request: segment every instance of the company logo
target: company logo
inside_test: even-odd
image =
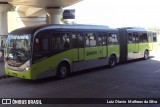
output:
[[[2,104],[11,104],[11,99],[2,99]]]
[[[86,56],[94,55],[97,54],[97,51],[93,51],[89,52],[86,52]]]

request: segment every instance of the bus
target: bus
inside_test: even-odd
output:
[[[143,57],[144,59],[148,59],[151,51],[156,50],[156,33],[144,30],[132,28],[126,28],[112,29],[107,26],[97,25],[45,25],[41,26],[37,26],[21,28],[13,31],[9,34],[6,40],[6,45],[4,57],[5,63],[5,71],[7,75],[28,79],[34,80],[53,76],[57,76],[60,79],[66,78],[70,73],[83,70],[101,66],[109,65],[110,67],[114,67],[117,63],[121,63],[126,62],[131,59],[135,59]],[[141,34],[143,37],[143,39],[147,39],[147,42],[141,43]],[[138,52],[136,49],[138,46]],[[129,42],[131,39],[132,43]],[[150,39],[147,38],[150,37]]]
[[[147,31],[147,30],[143,28],[133,27],[126,27],[122,28],[119,28],[119,32],[120,36],[119,40],[120,44],[120,61],[123,63],[129,60],[131,60],[141,58],[148,59],[150,57],[155,55],[157,51],[158,44],[157,43],[157,37],[156,33],[151,31]]]

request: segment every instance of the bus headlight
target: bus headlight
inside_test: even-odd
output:
[[[29,70],[29,67],[27,67],[22,71],[25,72]]]
[[[28,71],[29,69],[29,67],[25,67],[27,68],[24,70]]]

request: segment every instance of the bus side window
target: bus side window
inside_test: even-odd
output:
[[[143,34],[139,34],[139,43],[143,43]]]
[[[45,57],[48,57],[49,53],[49,40],[47,36],[45,35],[39,35],[39,36],[35,38],[34,45],[34,59],[35,61]]]
[[[116,33],[109,33],[107,40],[108,40],[108,45],[111,45],[118,44],[118,38]]]
[[[143,36],[143,41],[144,43],[148,42],[148,40],[147,33],[144,33]]]
[[[157,36],[155,32],[153,35],[153,42],[157,42]]]
[[[87,46],[91,47],[96,46],[96,37],[95,33],[86,33],[86,46],[89,47]]]
[[[83,48],[84,46],[83,37],[81,33],[71,33],[72,41],[72,48]]]
[[[138,43],[139,42],[138,37],[138,33],[134,33],[133,36],[132,41],[133,39],[133,43]]]
[[[139,41],[140,43],[144,43],[148,42],[147,33],[141,33],[139,36]]]
[[[58,50],[69,49],[71,45],[70,41],[70,37],[69,33],[64,33],[56,32],[58,33],[53,33],[52,36],[51,40],[52,50],[53,52],[56,48],[57,52]]]
[[[102,42],[103,46],[105,46],[107,45],[107,33],[105,34],[104,32],[103,37],[103,44]]]
[[[69,33],[63,33],[62,37],[63,39],[63,43],[64,47],[63,45],[64,49],[69,49],[71,45],[70,42],[70,37]]]
[[[148,40],[149,42],[153,42],[153,34],[149,33],[148,36]]]
[[[102,46],[103,44],[103,35],[104,34],[100,33],[98,35],[98,46]]]
[[[78,34],[78,46],[79,48],[83,48],[84,46],[84,42],[83,35],[82,34]]]
[[[132,33],[128,33],[128,43],[132,43]]]

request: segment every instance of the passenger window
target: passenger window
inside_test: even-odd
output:
[[[118,38],[116,33],[109,33],[108,38],[108,45],[111,45],[118,44]]]
[[[78,34],[78,44],[79,48],[83,48],[84,46],[84,42],[83,35],[82,34]]]
[[[98,41],[97,42],[98,46],[105,46],[106,44],[106,40],[107,34],[104,32],[99,32],[98,35],[98,40],[97,38]]]
[[[153,34],[149,33],[151,34],[148,34],[148,40],[149,42],[153,42]]]
[[[98,46],[102,46],[103,44],[103,39],[102,35],[99,35],[98,38]]]
[[[128,33],[128,43],[132,43],[132,33]]]
[[[132,41],[133,39],[133,43],[138,43],[138,33],[134,33],[133,36]]]
[[[139,36],[139,41],[140,43],[144,43],[148,42],[147,33],[141,33]]]
[[[49,51],[50,53],[49,46],[49,40],[48,36],[41,34],[43,35],[39,35],[35,38],[34,45],[34,59],[35,61],[42,58],[50,56],[49,55]]]
[[[143,35],[141,33],[139,36],[139,42],[142,43],[143,41]]]
[[[96,35],[93,33],[86,33],[86,46],[87,46],[91,47],[96,46]]]
[[[103,43],[102,43],[104,47],[107,43],[107,34],[105,32],[103,35]]]
[[[72,41],[72,47],[75,48],[79,48],[77,47],[81,48],[84,47],[83,37],[81,33],[71,33]]]
[[[53,33],[52,36],[51,40],[52,42],[51,41],[52,46],[52,50],[57,49],[69,49],[70,47],[70,38],[69,33]]]
[[[71,44],[70,45],[70,40],[69,33],[63,33],[62,38],[63,36],[64,48],[65,49],[69,49]]]
[[[143,41],[144,43],[148,42],[148,40],[147,33],[144,33],[143,36]]]
[[[153,42],[157,42],[157,36],[155,32],[153,35]]]

